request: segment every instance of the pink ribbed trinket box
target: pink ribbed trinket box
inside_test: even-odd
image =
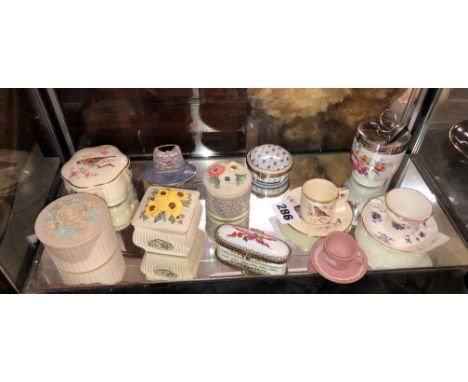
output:
[[[112,225],[108,208],[104,200],[94,195],[86,193],[76,193],[58,199],[51,203],[42,210],[35,222],[35,231],[36,235],[46,248],[56,266],[63,271],[79,273],[94,270],[108,261],[116,250],[118,244],[116,234]]]

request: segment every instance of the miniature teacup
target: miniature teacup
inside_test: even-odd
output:
[[[344,204],[347,200],[349,192],[348,188],[339,188],[335,186],[335,184],[325,179],[315,178],[305,182],[302,188],[301,202],[300,205],[300,215],[304,221],[313,224],[328,224],[332,221],[336,208]]]
[[[432,215],[433,210],[431,202],[419,191],[408,188],[396,188],[386,193],[385,198],[386,215],[385,224],[388,230],[398,236],[402,236],[416,232],[421,224],[425,223]]]
[[[326,236],[324,240],[323,253],[325,261],[334,268],[339,269],[345,269],[350,263],[354,263],[360,265],[364,263],[364,259],[359,254],[360,249],[355,239],[348,234],[340,231],[333,231]]]

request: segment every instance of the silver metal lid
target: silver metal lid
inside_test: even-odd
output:
[[[402,132],[406,128],[399,124],[395,113],[389,109],[385,109],[381,114],[378,122],[369,121],[361,123],[358,127],[356,137],[357,141],[363,145],[367,149],[371,151],[389,155],[404,152],[407,148],[411,139],[411,133],[408,131]]]

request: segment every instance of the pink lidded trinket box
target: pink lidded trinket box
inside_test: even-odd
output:
[[[85,193],[76,193],[59,198],[44,208],[36,219],[35,226],[35,233],[44,246],[57,268],[67,272],[82,273],[96,269],[106,263],[118,249],[117,237],[112,225],[108,208],[105,202],[100,198],[94,195]]]
[[[133,243],[149,252],[153,252],[178,256],[187,256],[193,244],[196,233],[200,220],[202,208],[199,199],[199,191],[152,186],[147,189],[147,190],[133,218],[132,223],[135,229],[133,236]]]
[[[86,148],[77,151],[65,165],[61,168],[61,176],[65,182],[66,189],[70,192],[85,192],[95,194],[104,199],[109,207],[113,207],[124,202],[132,186],[132,180],[131,173],[129,168],[130,164],[129,158],[123,154],[120,150],[113,146],[109,145],[103,145],[101,146]]]

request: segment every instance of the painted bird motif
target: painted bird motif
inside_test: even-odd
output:
[[[314,206],[314,210],[315,216],[328,216],[326,217],[330,216],[324,211],[318,207],[316,206]]]
[[[106,156],[102,157],[95,157],[85,158],[77,161],[76,163],[79,165],[84,165],[92,167],[95,166],[99,168],[108,167],[116,167],[111,163],[107,163],[102,165],[98,164],[103,160],[111,158],[115,158],[117,156]]]

